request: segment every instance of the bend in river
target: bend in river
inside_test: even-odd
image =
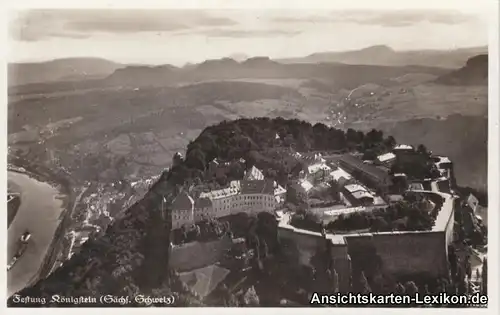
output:
[[[17,212],[8,229],[8,235],[7,264],[11,261],[19,247],[19,237],[27,230],[32,234],[28,246],[25,252],[8,273],[8,294],[9,296],[25,287],[32,279],[38,275],[38,272],[50,246],[56,230],[60,222],[61,213],[63,212],[61,196],[60,192],[54,187],[46,183],[37,180],[25,174],[9,171],[8,174],[9,187],[15,187],[21,191],[11,191],[15,193],[20,193],[20,204]]]

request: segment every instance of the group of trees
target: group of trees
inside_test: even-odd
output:
[[[290,225],[298,228],[317,232],[321,232],[323,228],[322,223],[319,217],[311,212],[303,210],[300,210],[293,214],[290,221]]]
[[[336,220],[329,223],[326,227],[327,230],[336,231],[364,230],[368,229],[372,232],[397,231],[409,231],[430,230],[434,223],[435,218],[432,217],[430,213],[423,209],[421,202],[413,202],[403,201],[384,208],[380,208],[372,211],[360,212],[356,212],[346,216],[341,214]]]
[[[209,241],[217,239],[231,232],[231,228],[228,222],[221,222],[215,218],[208,217],[203,220],[195,224],[182,226],[180,229],[174,230],[172,232],[172,236],[171,243],[176,244],[188,243],[194,241]]]
[[[457,199],[455,202],[455,237],[456,241],[469,244],[474,247],[486,245],[487,243],[488,230],[485,224],[480,222],[476,219],[475,215],[472,209],[462,200]]]
[[[424,207],[427,205],[425,200],[417,200],[411,201],[405,200],[389,206],[386,208],[380,208],[364,212],[357,212],[347,215],[340,214],[337,219],[326,225],[326,230],[336,232],[343,231],[366,230],[373,232],[398,231],[415,231],[430,230],[434,223],[436,217],[437,211],[429,211]],[[319,216],[307,210],[299,209],[291,217],[290,224],[298,228],[319,232],[323,230],[323,224]],[[436,208],[442,206],[442,201]]]
[[[435,165],[428,151],[425,146],[419,145],[416,151],[402,152],[396,154],[396,159],[394,163],[391,167],[390,174],[403,173],[407,175],[408,179],[415,179],[422,180],[430,178],[438,178],[440,175],[439,171]]]
[[[385,151],[394,145],[395,141],[393,137],[384,138],[382,131],[372,130],[366,134],[360,131],[349,129],[345,132],[339,129],[332,128],[320,123],[313,125],[307,122],[295,119],[287,120],[280,118],[271,119],[266,117],[265,118],[241,119],[229,122],[225,121],[207,128],[193,141],[188,144],[185,162],[172,168],[170,179],[175,182],[182,184],[185,178],[202,178],[209,162],[216,158],[229,161],[243,158],[254,165],[267,164],[264,168],[268,168],[271,159],[275,165],[272,165],[277,178],[283,181],[292,166],[288,165],[286,167],[275,158],[270,156],[270,152],[277,147],[292,148],[297,151],[305,151],[316,150],[345,152],[354,150],[364,152],[370,150],[380,152]]]

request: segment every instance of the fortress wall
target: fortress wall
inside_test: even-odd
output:
[[[315,255],[317,251],[325,248],[325,239],[318,233],[304,233],[296,232],[295,230],[284,227],[278,227],[278,236],[286,254],[293,259],[296,259],[295,263],[311,266],[311,258]]]
[[[291,258],[291,262],[301,265],[307,265],[311,266],[311,260],[318,251],[326,250],[327,245],[327,241],[320,233],[308,232],[302,233],[291,228],[279,227],[278,232],[279,238],[282,246],[285,250],[286,255]],[[339,292],[348,292],[350,288],[350,262],[345,242],[344,244],[331,244],[330,249],[330,253],[333,263],[333,267],[338,275]]]
[[[331,254],[334,261],[334,267],[339,275],[339,285],[343,288],[348,287],[350,272],[350,262],[349,249],[353,251],[355,245],[361,248],[373,248],[380,258],[385,271],[395,275],[404,275],[418,273],[427,273],[432,276],[448,275],[447,258],[447,240],[445,231],[427,231],[423,232],[405,232],[344,235],[347,244],[331,244]],[[324,249],[326,245],[324,238],[318,233],[302,233],[290,228],[279,227],[278,231],[280,240],[291,259],[296,259],[295,263],[306,265],[310,265],[310,260],[319,249]]]
[[[448,271],[446,250],[447,246],[444,232],[432,232],[387,234],[374,234],[369,237],[365,236],[349,236],[345,238],[349,247],[355,244],[359,245],[363,243],[367,246],[374,246],[376,253],[381,259],[383,270],[395,275],[404,275],[416,273],[427,273],[433,276],[447,275]]]
[[[331,256],[333,260],[333,267],[337,273],[338,277],[339,291],[342,292],[349,292],[351,288],[350,282],[351,268],[350,258],[348,254],[347,247],[345,244],[341,244],[337,245],[333,245],[331,248]]]

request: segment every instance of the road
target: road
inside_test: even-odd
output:
[[[11,260],[17,251],[21,234],[28,230],[32,235],[27,248],[25,252],[8,273],[7,281],[8,287],[8,296],[25,287],[29,282],[38,272],[41,264],[49,248],[60,221],[60,216],[63,210],[62,206],[63,202],[59,199],[60,195],[59,191],[48,184],[40,182],[24,174],[13,172],[8,172],[8,180],[11,181],[22,190],[20,207],[8,230],[7,253],[7,262]]]

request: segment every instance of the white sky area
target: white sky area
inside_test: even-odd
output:
[[[410,8],[379,5],[376,9],[371,9],[367,1],[365,6],[337,7],[304,10],[291,6],[289,10],[277,9],[215,9],[193,10],[88,10],[76,9],[54,10],[12,10],[9,15],[9,41],[8,58],[10,62],[39,61],[70,57],[98,57],[124,63],[169,64],[180,65],[239,54],[280,58],[303,56],[318,52],[354,50],[374,45],[386,45],[396,50],[437,49],[448,49],[488,45],[488,19],[490,6],[480,5],[481,1],[472,1],[475,5],[461,6],[456,2],[444,1],[449,6]]]

